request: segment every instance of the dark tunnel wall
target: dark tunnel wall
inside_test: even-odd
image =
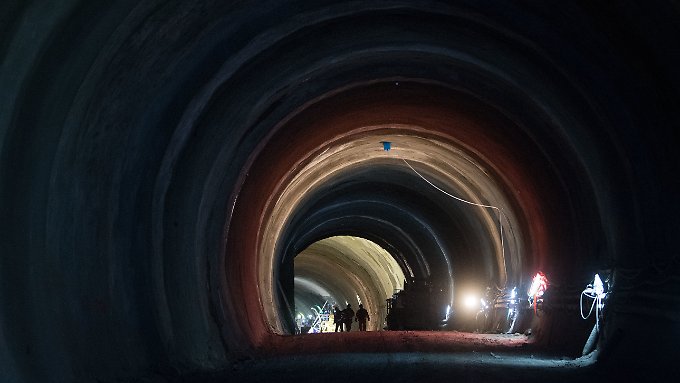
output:
[[[673,2],[553,3],[374,1],[349,2],[319,1],[211,2],[120,1],[114,4],[74,0],[52,3],[9,0],[0,5],[0,339],[1,380],[11,382],[111,380],[138,376],[219,370],[244,355],[256,356],[258,346],[276,333],[260,298],[271,286],[263,284],[262,266],[279,253],[260,254],[261,245],[278,240],[264,230],[275,199],[295,174],[325,148],[339,149],[377,133],[433,138],[461,149],[487,170],[497,189],[513,215],[517,237],[527,245],[515,261],[517,278],[527,279],[539,267],[554,277],[555,285],[582,287],[597,269],[614,269],[615,286],[609,302],[601,356],[642,365],[668,362],[678,334],[678,227],[678,129],[680,8]],[[374,228],[366,235],[406,250],[405,238]],[[325,193],[305,195],[302,211],[323,207]],[[445,184],[439,163],[425,161],[426,153],[417,162]],[[549,330],[551,321],[543,322],[547,341],[558,343],[570,333]],[[417,195],[435,198],[403,176],[393,182],[409,184]],[[314,241],[319,233],[301,231],[289,240]],[[652,321],[658,330],[641,336],[638,330]],[[385,204],[390,199],[372,191],[368,196]],[[466,247],[452,240],[437,250]],[[464,217],[452,207],[444,216]],[[463,227],[460,235],[480,233]],[[349,219],[357,229],[370,227]]]

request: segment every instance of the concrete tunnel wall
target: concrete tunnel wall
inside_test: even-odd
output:
[[[602,349],[611,358],[638,364],[666,363],[678,338],[678,220],[677,142],[680,53],[677,49],[679,9],[671,2],[629,3],[610,6],[587,4],[525,4],[409,1],[315,2],[306,1],[242,3],[123,1],[113,4],[74,0],[55,3],[10,1],[0,5],[0,213],[0,341],[3,382],[64,381],[142,376],[152,370],[167,373],[219,370],[244,355],[253,356],[281,327],[273,290],[278,271],[274,264],[289,246],[367,228],[362,221],[346,218],[347,230],[333,225],[339,200],[320,189],[299,196],[289,215],[274,204],[298,173],[326,149],[339,151],[365,139],[400,136],[446,144],[484,168],[490,184],[442,170],[455,156],[437,163],[422,150],[407,153],[423,172],[455,190],[477,189],[486,196],[498,196],[512,214],[517,243],[512,278],[523,281],[540,267],[565,291],[583,286],[597,269],[615,269],[615,293],[611,294]],[[434,212],[443,201],[430,190],[413,186],[405,168],[387,161],[378,150],[364,158],[369,179],[385,168],[396,176],[382,181],[430,202],[407,209],[398,225],[407,232],[424,221],[452,261],[498,280],[498,249],[479,241],[494,238],[484,226],[484,215],[450,205],[443,212]],[[400,206],[397,196],[380,193],[359,178],[352,194],[374,202],[354,207],[379,214],[378,204]],[[405,253],[407,238],[376,224],[367,235],[375,242]],[[547,347],[575,335],[553,329],[560,320],[547,318],[540,324]],[[353,179],[354,165],[309,168],[329,180]],[[296,218],[305,211],[319,221],[319,231],[307,231]],[[484,266],[474,263],[465,251],[486,253]],[[641,336],[638,330],[652,320],[658,330]],[[456,218],[459,227],[448,228],[446,216]]]

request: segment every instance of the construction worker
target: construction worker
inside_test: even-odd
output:
[[[336,304],[334,307],[334,312],[333,310],[334,316],[335,332],[339,332],[338,331],[342,332],[343,330],[343,311],[339,309],[339,308]]]
[[[351,308],[351,304],[347,304],[347,306],[345,310],[343,310],[343,314],[342,316],[345,328],[345,331],[349,332],[351,329],[352,323],[355,313],[353,309]]]
[[[363,306],[361,303],[359,306],[358,312],[357,310],[356,315],[355,321],[357,321],[359,325],[359,331],[366,331],[366,322],[371,319],[370,318],[368,312]]]

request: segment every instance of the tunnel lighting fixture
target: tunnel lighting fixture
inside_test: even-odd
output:
[[[508,324],[509,322],[509,327],[505,333],[514,333],[515,326],[518,316],[519,311],[518,309],[518,305],[520,301],[517,296],[517,287],[515,286],[508,292],[502,295],[498,303],[504,304],[507,309],[507,313],[505,319]]]
[[[584,320],[588,318],[592,313],[595,308],[596,325],[595,326],[596,331],[599,331],[599,322],[602,310],[604,306],[604,300],[607,294],[603,283],[599,275],[596,272],[592,283],[587,285],[581,294],[580,299],[580,305],[581,315]],[[590,309],[587,315],[583,315],[583,297],[585,296],[593,300]]]
[[[493,296],[487,292],[487,296],[490,301],[488,309],[489,313],[487,316],[492,316],[492,318],[502,318],[503,313],[502,309],[506,309],[505,314],[505,318],[499,322],[496,322],[497,329],[501,329],[504,333],[509,334],[514,332],[516,323],[518,318],[519,310],[518,306],[520,302],[517,292],[517,288],[516,286],[511,289],[506,289],[500,290]]]
[[[547,289],[549,283],[547,278],[542,271],[537,272],[532,281],[532,283],[528,292],[528,301],[533,305],[534,309],[534,313],[536,313],[537,309],[538,302],[541,298]]]
[[[593,287],[594,290],[599,299],[604,297],[604,286],[602,281],[598,274],[596,273],[594,278]]]
[[[476,309],[478,307],[477,298],[473,295],[467,295],[464,299],[463,304],[464,302],[464,305],[467,309],[472,310]]]
[[[544,273],[539,271],[532,280],[532,283],[528,292],[528,297],[541,297],[547,288],[547,279]]]

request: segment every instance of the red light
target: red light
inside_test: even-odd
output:
[[[534,277],[530,288],[528,292],[529,297],[532,298],[534,308],[534,312],[536,312],[538,298],[540,298],[548,288],[549,283],[547,278],[543,272],[539,271]]]

